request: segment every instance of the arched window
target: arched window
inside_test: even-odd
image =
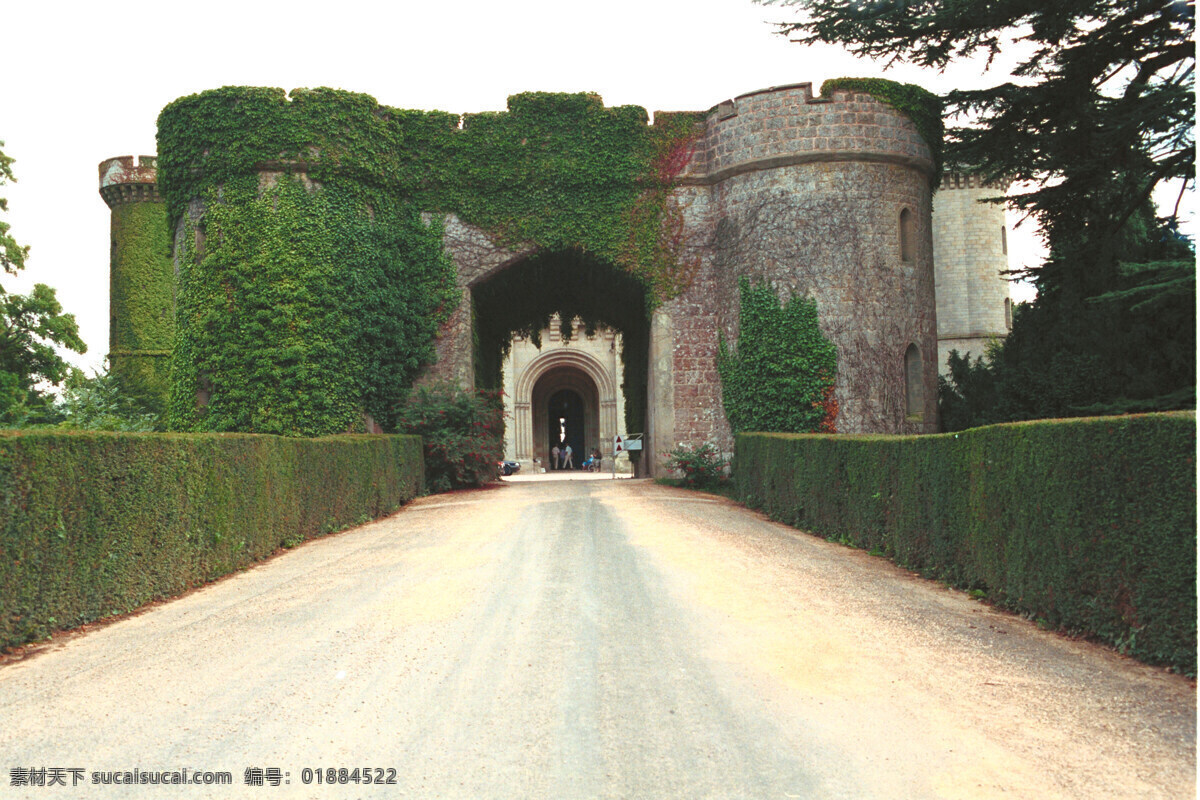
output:
[[[903,208],[900,213],[899,220],[899,231],[901,258],[903,262],[911,262],[915,260],[915,223],[914,216],[909,208]]]
[[[1012,330],[1012,299],[1006,297],[1004,300],[1005,322],[1007,330]]]
[[[1001,225],[1001,238],[1002,250],[1003,254],[1008,254],[1007,239],[1007,230],[1005,225]]]
[[[910,344],[905,352],[904,360],[905,377],[906,413],[908,417],[922,417],[924,409],[924,396],[923,367],[921,354],[916,344]]]

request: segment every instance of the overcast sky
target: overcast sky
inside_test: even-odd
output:
[[[607,106],[631,104],[654,110],[705,110],[726,99],[769,86],[844,76],[882,76],[943,92],[951,86],[985,86],[999,81],[976,65],[959,65],[946,75],[902,66],[888,71],[832,48],[804,48],[774,34],[770,21],[792,17],[787,7],[763,7],[744,0],[609,0],[593,3],[533,0],[408,3],[322,2],[259,3],[252,0],[165,4],[160,2],[55,3],[20,0],[3,11],[5,72],[0,105],[0,136],[19,182],[5,186],[13,237],[33,248],[22,278],[3,277],[5,288],[22,292],[37,281],[56,287],[64,308],[77,316],[89,353],[71,360],[94,370],[108,351],[108,266],[109,212],[98,193],[97,163],[115,155],[155,153],[156,116],[164,105],[182,96],[230,84],[293,87],[329,86],[370,94],[388,106],[462,113],[504,109],[508,95],[525,91],[588,91],[600,93]],[[1028,225],[1010,237],[1012,266],[1033,258]]]

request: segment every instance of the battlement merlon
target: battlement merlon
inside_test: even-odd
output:
[[[139,156],[123,156],[106,159],[99,164],[99,190],[102,197],[110,208],[127,203],[138,202],[162,202],[157,187],[157,156],[143,155]]]

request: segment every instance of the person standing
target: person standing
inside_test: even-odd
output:
[[[565,469],[574,469],[572,457],[573,453],[571,446],[567,444],[562,452],[563,452],[563,463]]]
[[[559,468],[560,450],[556,443],[551,450],[551,456],[550,465],[552,470]]]

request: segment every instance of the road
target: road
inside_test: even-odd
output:
[[[301,798],[1021,798],[1191,798],[1195,796],[1195,683],[1088,644],[1060,637],[869,555],[783,527],[721,499],[638,481],[524,480],[491,489],[421,498],[390,518],[303,545],[259,566],[125,619],[52,642],[0,666],[0,794],[6,797]],[[92,773],[181,769],[230,772],[233,786],[92,786]],[[41,789],[10,786],[14,768],[79,768],[80,785]],[[317,785],[328,767],[395,769],[395,784]],[[264,787],[246,785],[247,769],[269,770]]]

